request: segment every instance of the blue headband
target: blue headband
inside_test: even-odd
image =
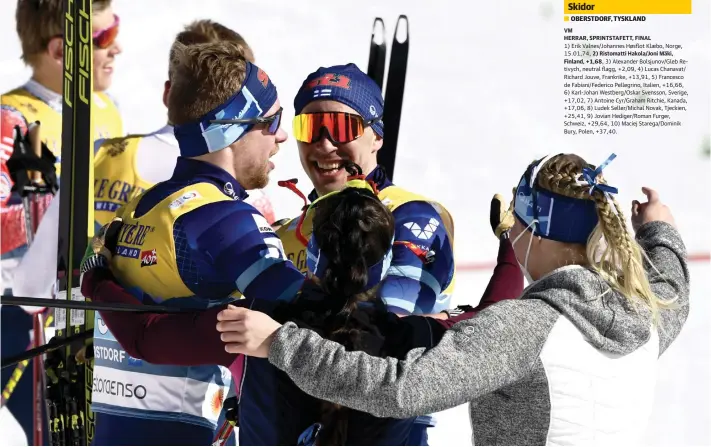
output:
[[[598,222],[598,216],[595,202],[589,199],[580,199],[564,196],[536,186],[536,177],[539,170],[550,157],[547,157],[530,165],[526,172],[522,177],[516,189],[514,213],[518,220],[527,227],[533,226],[536,235],[561,242],[586,244],[588,239]],[[584,168],[582,176],[584,182],[590,186],[590,194],[595,189],[600,189],[604,194],[617,193],[617,189],[606,185],[598,184],[597,177],[604,167],[617,156],[613,154],[594,171]]]
[[[248,62],[245,79],[239,91],[222,104],[206,114],[199,121],[174,126],[174,133],[179,145],[181,156],[186,157],[193,157],[218,151],[227,147],[239,139],[251,129],[254,124],[222,124],[210,123],[211,120],[222,119],[249,119],[262,116],[273,106],[277,99],[277,90],[266,73],[254,64]]]
[[[314,237],[312,234],[307,247],[307,263],[308,271],[318,278],[322,279],[329,262],[328,258],[323,253],[318,246]],[[384,257],[376,263],[368,268],[368,276],[367,283],[361,292],[369,290],[381,282],[386,276],[392,260],[392,242],[390,247]]]

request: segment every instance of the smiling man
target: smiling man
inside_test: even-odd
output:
[[[29,125],[37,121],[41,123],[40,138],[55,155],[57,174],[60,175],[62,90],[63,78],[63,27],[64,23],[63,0],[17,0],[16,27],[22,50],[21,58],[32,71],[31,78],[24,84],[1,95],[0,136],[0,251],[1,290],[4,295],[13,293],[14,277],[18,265],[28,249],[23,205],[20,195],[10,192],[13,185],[6,163],[13,150],[14,130],[17,125],[23,134],[27,132]],[[113,12],[111,0],[94,0],[92,4],[93,50],[93,97],[92,112],[94,123],[94,139],[116,137],[123,135],[122,121],[117,106],[106,93],[113,80],[116,56],[122,52],[117,39],[120,19]],[[25,350],[30,341],[29,334],[32,327],[31,317],[17,306],[2,306],[2,351],[5,356],[19,353]],[[7,405],[28,434],[32,433],[32,375],[24,373]],[[48,195],[40,199],[33,219],[39,224],[52,197]],[[2,371],[3,388],[12,372],[12,368]]]
[[[436,314],[448,308],[454,283],[453,228],[451,216],[441,204],[394,185],[377,162],[377,152],[382,147],[385,129],[382,121],[383,99],[378,85],[354,64],[321,68],[306,78],[294,101],[296,114],[293,125],[293,133],[298,145],[301,163],[315,188],[308,197],[312,202],[319,197],[344,188],[348,175],[344,167],[346,159],[356,163],[378,190],[378,196],[394,214],[396,223],[392,263],[381,293],[390,310],[401,315],[414,314]],[[310,213],[284,222],[278,231],[288,256],[302,271],[306,271],[305,259],[306,248],[303,241],[308,239],[312,230]]]
[[[18,0],[16,15],[17,30],[22,49],[22,59],[32,70],[32,76],[25,84],[2,95],[0,101],[2,109],[0,155],[2,174],[2,194],[0,198],[3,207],[0,222],[3,237],[1,242],[3,290],[12,289],[12,271],[26,249],[26,239],[22,202],[18,194],[8,194],[12,184],[5,162],[13,151],[14,129],[18,125],[23,133],[27,132],[29,124],[39,120],[41,124],[41,139],[56,156],[56,170],[60,176],[61,136],[62,124],[63,48],[64,0]],[[122,136],[123,130],[120,114],[114,102],[105,92],[111,86],[116,56],[122,52],[117,39],[120,18],[112,11],[111,0],[96,0],[92,2],[93,52],[93,85],[95,93],[93,97],[92,112],[94,123],[94,139]],[[38,216],[33,216],[39,220],[51,197],[47,196],[43,202]]]
[[[315,188],[308,197],[311,201],[345,186],[348,175],[343,165],[346,160],[354,161],[376,188],[378,197],[391,211],[395,219],[395,232],[391,265],[381,287],[381,296],[391,311],[400,315],[418,314],[446,318],[444,311],[449,308],[454,285],[453,224],[450,214],[441,204],[394,185],[387,177],[384,169],[377,164],[377,152],[382,147],[385,131],[382,119],[384,103],[381,91],[373,80],[352,64],[320,68],[306,78],[294,100],[295,114],[292,132],[298,144],[301,164]],[[312,213],[307,213],[283,223],[277,232],[282,240],[287,255],[302,272],[306,272],[306,244],[312,232]],[[411,437],[412,445],[422,445],[427,443],[426,428],[435,424],[430,416],[423,416],[418,419]]]

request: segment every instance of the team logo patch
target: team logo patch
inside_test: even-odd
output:
[[[328,88],[323,88],[321,89],[314,89],[313,92],[313,98],[325,97],[333,95],[332,94],[332,89]]]
[[[329,73],[317,78],[312,80],[307,83],[306,86],[307,89],[312,89],[318,86],[335,88],[339,88],[350,89],[351,85],[351,81],[348,77],[338,74]]]
[[[224,184],[223,189],[224,193],[234,199],[234,200],[238,200],[238,198],[235,193],[234,188],[231,182],[228,182]]]
[[[420,239],[425,240],[429,240],[433,235],[437,229],[440,224],[438,220],[434,218],[430,218],[429,222],[422,228],[418,223],[412,222],[405,223],[404,226],[409,229],[410,229],[414,236]]]
[[[141,267],[146,267],[158,264],[157,263],[157,254],[156,249],[142,251],[140,257],[141,263]]]
[[[257,73],[257,79],[260,81],[264,88],[267,88],[269,80],[269,78],[267,74],[260,68]]]
[[[271,226],[263,216],[258,214],[252,214],[252,216],[261,234],[262,233],[273,233],[274,231],[272,227]]]
[[[201,197],[201,195],[196,191],[187,191],[180,197],[171,202],[169,206],[170,209],[176,209],[182,206],[187,202],[194,199]]]

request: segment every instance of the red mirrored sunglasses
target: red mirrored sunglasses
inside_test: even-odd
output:
[[[118,34],[119,30],[120,19],[118,15],[114,14],[114,22],[110,26],[106,28],[93,33],[92,35],[93,43],[96,48],[105,49],[111,46],[115,41]]]

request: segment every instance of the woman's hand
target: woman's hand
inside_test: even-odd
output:
[[[217,317],[217,330],[221,333],[221,339],[225,344],[225,350],[230,353],[237,354],[243,354],[251,356],[264,358],[268,357],[270,347],[276,332],[282,326],[267,315],[261,312],[251,310],[244,308],[228,305],[227,309],[220,312]]]
[[[643,186],[642,191],[647,197],[647,202],[641,203],[636,200],[632,201],[632,214],[631,219],[633,228],[636,232],[640,227],[646,223],[654,221],[662,221],[670,224],[676,228],[674,219],[668,207],[659,200],[659,194],[655,190]]]

